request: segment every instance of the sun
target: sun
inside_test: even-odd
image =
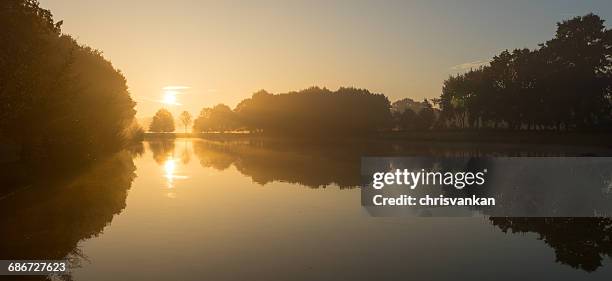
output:
[[[172,91],[168,90],[164,92],[164,96],[162,101],[164,104],[171,105],[176,105],[177,103],[177,99],[176,97],[177,93],[176,91]]]

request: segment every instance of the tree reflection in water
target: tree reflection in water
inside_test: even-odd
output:
[[[175,149],[175,141],[172,139],[160,139],[162,140],[149,141],[148,146],[152,153],[153,157],[157,164],[161,165],[163,169],[163,176],[166,180],[166,188],[171,189],[175,188],[175,181],[178,179],[186,179],[188,176],[177,174],[177,164],[187,165],[190,161],[191,153],[185,140],[182,141],[183,145],[178,145],[182,147],[180,158],[176,156]],[[175,193],[169,192],[167,196],[173,197]]]
[[[79,262],[84,256],[77,247],[79,241],[97,236],[126,206],[127,192],[135,176],[135,167],[132,160],[134,154],[124,151],[98,162],[86,171],[70,180],[59,182],[48,179],[39,181],[4,198],[0,203],[0,222],[1,228],[0,251],[0,259],[29,259],[48,260],[68,258],[74,266],[78,266]],[[40,276],[36,277],[18,276],[28,279],[45,279]],[[70,280],[70,275],[64,278]]]
[[[360,185],[360,162],[362,156],[440,156],[455,157],[478,156],[574,156],[584,154],[581,150],[563,149],[564,153],[560,155],[558,148],[548,147],[511,146],[505,147],[481,145],[469,145],[465,146],[453,145],[412,144],[408,145],[383,143],[352,143],[340,145],[336,144],[331,145],[307,143],[272,143],[261,141],[226,142],[194,141],[194,152],[199,159],[202,166],[222,170],[234,165],[238,171],[262,185],[275,181],[296,183],[313,188],[324,187],[331,184],[336,184],[342,188],[356,187]],[[510,218],[490,217],[490,222],[506,233],[522,233],[531,232],[538,233],[542,241],[555,250],[557,262],[589,272],[601,268],[604,257],[612,257],[612,219],[608,218]]]
[[[605,257],[612,258],[612,219],[608,218],[525,218],[493,217],[489,220],[505,233],[522,233],[533,232],[539,234],[539,239],[555,250],[556,258],[557,262],[590,272],[596,270],[602,266],[602,262]]]
[[[0,200],[0,222],[2,226],[0,240],[0,259],[62,259],[68,257],[78,265],[78,261],[86,257],[78,249],[79,241],[99,235],[115,216],[125,208],[127,192],[135,176],[135,167],[132,160],[133,153],[123,152],[102,161],[69,181],[60,182],[54,181],[40,182]],[[194,152],[202,166],[222,170],[232,166],[261,185],[276,181],[295,183],[312,188],[336,185],[342,188],[358,187],[360,183],[360,162],[362,156],[419,155],[454,156],[501,154],[498,149],[483,147],[433,147],[425,144],[409,146],[384,143],[378,144],[354,143],[350,144],[280,143],[270,143],[257,141],[237,142],[219,142],[193,141],[193,151],[187,146],[175,158],[175,141],[148,142],[154,159],[163,171],[175,179],[179,165],[189,163],[190,153]],[[585,271],[594,271],[601,267],[605,258],[612,256],[612,220],[607,218],[580,219],[574,218],[502,218],[490,217],[491,223],[506,233],[538,232],[541,240],[556,251],[557,262]],[[533,151],[525,152],[517,149],[506,153],[510,155],[552,155],[551,153]],[[178,140],[176,146],[180,150],[182,140]],[[135,155],[143,154],[141,149]]]

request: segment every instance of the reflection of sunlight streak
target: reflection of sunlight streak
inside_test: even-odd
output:
[[[175,160],[171,158],[168,158],[164,164],[164,166],[165,176],[167,180],[167,187],[169,188],[173,188],[174,186],[173,180],[174,178],[174,174],[176,166]]]
[[[164,166],[164,172],[165,172],[164,176],[166,179],[166,184],[168,189],[170,189],[174,188],[174,183],[175,179],[185,179],[189,177],[185,176],[176,175],[176,161],[173,157],[169,156],[167,160],[165,161]]]

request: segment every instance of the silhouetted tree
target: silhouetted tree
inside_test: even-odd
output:
[[[422,130],[431,129],[438,118],[439,110],[435,109],[432,104],[426,99],[422,102],[418,102],[408,98],[404,98],[393,103],[391,109],[394,122],[394,128],[402,130]]]
[[[507,50],[494,57],[489,65],[461,74],[449,77],[444,83],[441,98],[436,100],[442,111],[441,120],[449,127],[474,128],[492,127],[517,130],[556,129],[577,129],[612,128],[612,54],[612,30],[605,29],[604,21],[595,15],[589,14],[559,23],[555,37],[534,50],[525,49]]]
[[[181,122],[184,126],[184,128],[185,134],[187,129],[186,129],[188,125],[190,125],[192,121],[192,117],[190,113],[186,111],[183,111],[179,117]]]
[[[45,162],[57,159],[78,158],[78,160],[92,160],[103,154],[119,150],[138,132],[133,125],[135,113],[135,102],[130,98],[125,78],[100,52],[89,47],[78,44],[74,39],[61,33],[61,21],[55,23],[50,11],[40,8],[37,0],[7,0],[0,2],[0,36],[2,40],[0,47],[0,136],[16,142],[21,148],[21,159],[32,162]]]
[[[159,109],[153,118],[148,131],[155,132],[174,132],[175,129],[173,116],[168,110],[164,109]]]
[[[414,100],[409,98],[403,98],[403,99],[396,101],[391,104],[391,111],[394,112],[403,113],[406,109],[410,109],[415,113],[419,113],[425,106],[425,104]]]
[[[402,130],[412,130],[419,129],[419,126],[421,122],[420,119],[419,115],[414,111],[408,108],[403,111],[403,113],[399,114],[398,127]]]
[[[300,91],[274,95],[264,91],[257,92],[249,99],[244,100],[238,104],[235,110],[244,126],[251,131],[262,131],[269,134],[316,135],[332,136],[369,133],[390,128],[391,122],[390,103],[383,94],[374,94],[364,89],[348,88],[341,88],[334,92],[324,88],[313,87]]]
[[[420,111],[418,115],[420,123],[420,128],[423,129],[430,129],[434,123],[436,118],[432,104],[426,99],[425,99],[423,103],[425,104],[425,107]]]
[[[194,132],[203,132],[216,131],[220,132],[231,131],[236,130],[240,128],[240,124],[237,117],[236,113],[232,111],[229,107],[223,104],[219,104],[212,108],[204,108],[194,122]]]
[[[540,239],[555,250],[556,260],[561,263],[590,272],[594,271],[601,267],[604,259],[612,257],[612,220],[609,218],[546,218],[492,217],[488,219],[496,226],[506,233],[522,233],[533,232],[538,234]]]

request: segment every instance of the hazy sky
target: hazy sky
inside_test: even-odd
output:
[[[612,22],[612,1],[492,1],[215,1],[191,0],[159,1],[147,0],[40,0],[42,6],[52,11],[56,20],[64,20],[63,31],[74,36],[81,42],[101,50],[127,78],[132,95],[137,102],[138,117],[150,116],[161,107],[165,86],[186,86],[190,89],[177,90],[176,105],[170,107],[173,112],[187,110],[196,116],[202,107],[223,103],[233,106],[259,89],[265,89],[275,93],[301,89],[315,85],[336,89],[340,86],[354,86],[385,94],[393,101],[405,97],[419,99],[439,96],[444,78],[463,69],[485,61],[502,50],[523,47],[534,47],[553,36],[556,21],[593,12]]]

